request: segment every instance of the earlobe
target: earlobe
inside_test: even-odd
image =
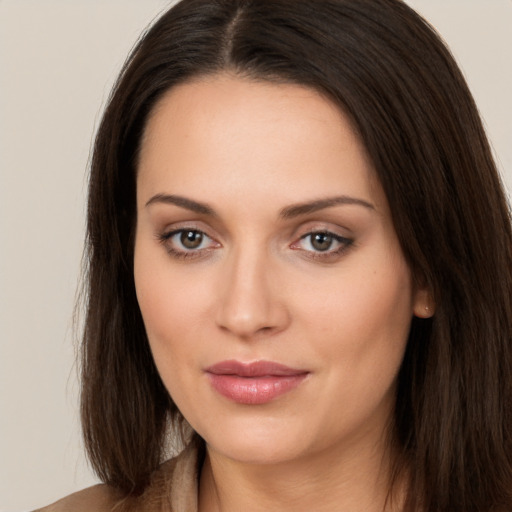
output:
[[[416,290],[416,294],[414,302],[413,313],[415,317],[422,318],[431,318],[435,313],[435,304],[433,299],[429,290],[425,289]]]

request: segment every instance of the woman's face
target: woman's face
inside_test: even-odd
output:
[[[372,450],[382,437],[394,405],[395,380],[404,352],[411,318],[415,313],[422,316],[426,293],[413,290],[412,280],[393,227],[386,198],[362,146],[344,114],[315,91],[296,85],[280,85],[220,75],[175,87],[160,101],[149,119],[141,150],[137,189],[138,212],[134,270],[137,295],[155,361],[166,388],[187,420],[217,454],[245,462],[275,462],[349,450]]]

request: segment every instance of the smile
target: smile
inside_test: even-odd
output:
[[[280,364],[267,361],[259,361],[247,364],[236,361],[223,361],[205,369],[212,386],[216,391],[225,397],[237,403],[249,405],[257,405],[267,403],[297,387],[307,376],[309,372],[303,370],[291,368]]]

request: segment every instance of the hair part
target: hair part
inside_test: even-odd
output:
[[[162,458],[168,425],[178,425],[181,417],[161,381],[153,361],[136,297],[133,273],[137,159],[147,119],[166,91],[178,84],[217,73],[230,72],[247,78],[300,84],[324,94],[349,116],[367,151],[386,194],[399,241],[416,280],[430,289],[436,305],[436,316],[428,320],[414,318],[398,381],[397,402],[392,433],[395,451],[394,482],[406,475],[409,480],[405,511],[487,511],[512,508],[512,239],[509,209],[478,112],[464,79],[447,48],[429,25],[400,0],[189,0],[179,3],[162,16],[135,46],[114,88],[96,138],[91,166],[87,230],[87,310],[82,349],[82,420],[85,441],[91,463],[102,480],[128,493],[141,492]]]

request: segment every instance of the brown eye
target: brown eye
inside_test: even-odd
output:
[[[212,254],[212,250],[220,248],[221,244],[200,230],[192,228],[183,228],[164,233],[158,234],[157,237],[169,255],[176,259],[190,260],[199,259],[203,259]]]
[[[338,260],[349,247],[353,244],[354,240],[342,236],[328,231],[314,231],[304,235],[297,241],[290,245],[291,249],[302,251],[304,255],[310,258],[325,262],[333,262]]]
[[[330,249],[333,243],[333,237],[327,233],[315,233],[311,235],[311,246],[316,250],[321,252],[326,251]]]
[[[183,230],[180,236],[180,241],[183,247],[189,249],[194,249],[198,248],[201,244],[203,240],[203,235],[200,231],[187,230]]]

